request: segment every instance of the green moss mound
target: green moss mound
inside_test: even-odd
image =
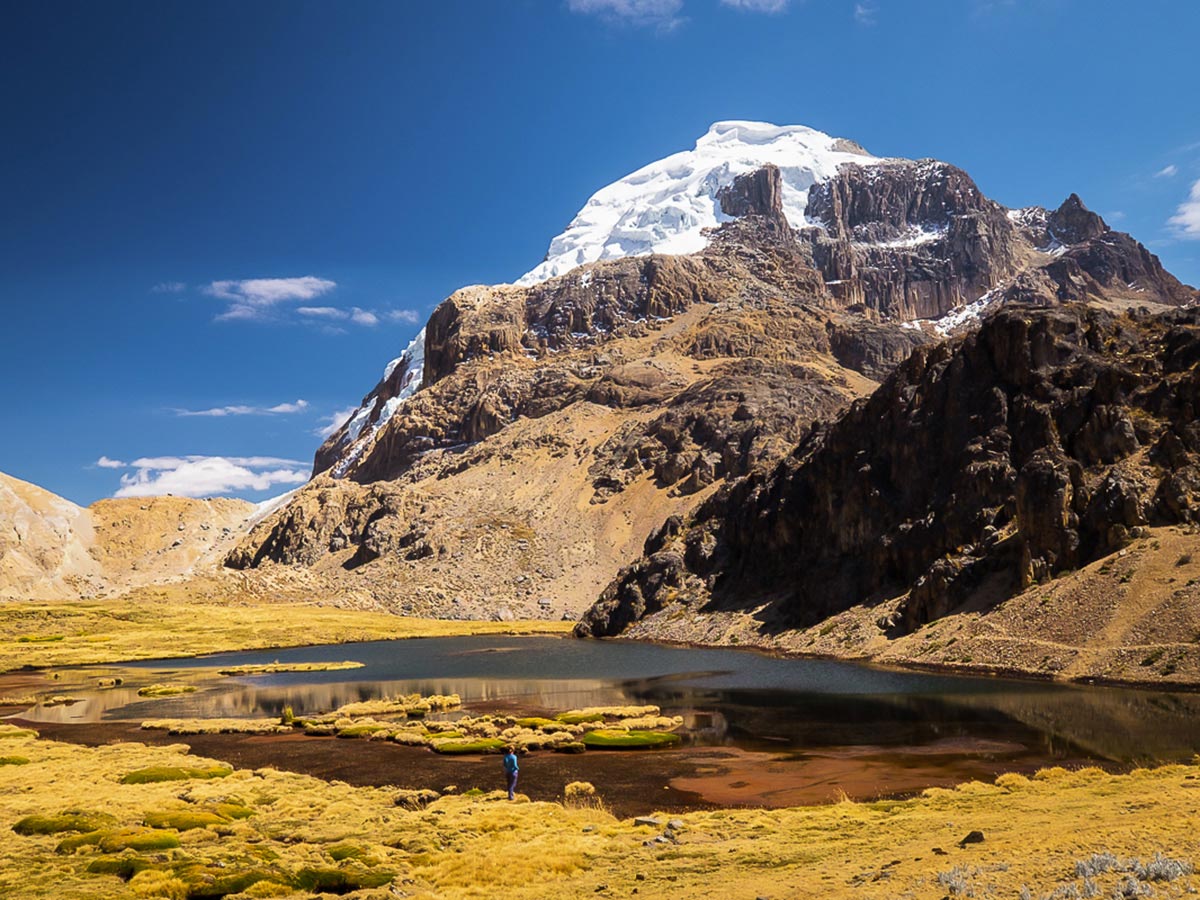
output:
[[[215,766],[204,768],[153,766],[131,771],[121,778],[121,784],[141,784],[194,779],[209,779],[226,777],[232,773],[233,769],[222,766]]]
[[[334,869],[330,868],[307,868],[300,871],[296,877],[296,886],[314,893],[347,893],[358,890],[382,887],[394,881],[395,873],[357,868]]]
[[[467,754],[490,753],[498,752],[505,747],[505,742],[497,738],[485,738],[476,740],[464,741],[451,740],[432,745],[435,752],[452,755],[459,754]]]
[[[214,803],[208,808],[213,812],[227,820],[243,820],[249,818],[256,813],[253,809],[239,802],[230,799],[230,801]]]
[[[191,685],[165,684],[155,684],[139,689],[137,692],[139,696],[148,697],[154,697],[171,696],[196,692],[197,688]]]
[[[539,729],[547,725],[564,724],[557,720],[540,717],[528,717],[515,720],[515,725],[523,728],[534,729]]]
[[[223,868],[212,868],[202,865],[188,864],[176,868],[175,875],[187,885],[188,893],[188,900],[217,900],[226,896],[241,893],[258,883],[266,881],[292,885],[293,879],[281,872],[270,869],[258,868],[239,868],[232,872]]]
[[[179,811],[148,813],[142,822],[146,827],[158,829],[174,829],[181,832],[216,825],[225,824],[228,820],[212,812],[193,810],[183,810]]]
[[[346,841],[328,847],[326,851],[333,860],[339,862],[349,859],[359,859],[365,855],[366,849],[360,845],[352,842]]]
[[[587,745],[579,741],[572,741],[556,745],[552,748],[554,752],[563,753],[582,753],[587,749]]]
[[[565,724],[570,724],[574,725],[581,724],[603,722],[605,717],[599,713],[562,713],[555,717],[558,722]]]
[[[86,869],[87,873],[114,875],[126,881],[130,880],[136,873],[155,866],[150,861],[134,856],[122,855],[120,856],[107,856],[96,858],[89,863]]]
[[[582,737],[582,743],[589,749],[643,749],[661,747],[679,743],[681,739],[679,735],[666,732],[605,730],[601,729],[586,733]]]
[[[0,726],[0,739],[38,738],[38,734],[35,730],[8,726]]]
[[[0,756],[0,766],[10,765],[14,765],[18,766],[22,765],[26,765],[30,763],[30,759],[26,757],[17,755],[10,756]]]
[[[106,833],[103,829],[91,832],[73,835],[62,840],[55,848],[55,852],[61,854],[71,854],[81,847],[98,845]]]
[[[367,737],[377,732],[386,730],[386,726],[376,725],[357,725],[344,728],[337,732],[337,737],[342,738],[354,738]]]
[[[115,817],[107,813],[82,810],[68,810],[56,815],[33,815],[23,818],[13,825],[13,832],[24,836],[58,834],[68,832],[78,832],[82,833],[93,832],[114,825],[117,821]]]
[[[102,835],[98,843],[99,848],[106,853],[117,853],[127,849],[139,852],[164,850],[178,848],[180,844],[178,833],[152,829],[135,829],[113,830]]]
[[[56,635],[41,636],[27,635],[17,638],[19,643],[40,643],[59,642],[64,640],[65,635]]]

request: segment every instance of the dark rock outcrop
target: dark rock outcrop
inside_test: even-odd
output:
[[[737,481],[705,504],[685,526],[647,544],[648,554],[616,578],[580,624],[579,634],[610,635],[673,602],[690,602],[697,608],[758,608],[768,630],[807,626],[843,609],[903,596],[893,628],[901,633],[953,610],[989,578],[1005,594],[1117,550],[1143,525],[1200,521],[1200,429],[1195,418],[1200,407],[1200,310],[1116,315],[1084,306],[1049,309],[1012,308],[1000,312],[961,343],[920,347],[869,399],[855,403],[838,422],[814,432],[774,472]]]
[[[843,166],[836,178],[811,187],[806,215],[822,223],[823,229],[804,229],[801,237],[811,243],[814,259],[833,295],[845,306],[861,306],[902,320],[936,317],[978,298],[1018,270],[1020,241],[1004,209],[984,196],[966,173],[949,164],[926,161]]]

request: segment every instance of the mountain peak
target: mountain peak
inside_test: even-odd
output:
[[[809,187],[834,177],[842,163],[870,164],[878,161],[855,143],[800,125],[779,126],[763,122],[728,120],[715,122],[690,150],[681,151],[650,164],[595,192],[564,232],[553,239],[544,261],[517,281],[520,286],[540,283],[589,262],[655,253],[682,254],[697,252],[708,244],[706,230],[730,219],[722,210],[718,194],[740,176],[773,164],[781,174],[781,198],[784,215],[793,228],[804,227]]]

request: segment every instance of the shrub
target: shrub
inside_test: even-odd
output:
[[[1167,858],[1157,851],[1151,860],[1146,863],[1135,861],[1133,867],[1134,874],[1143,881],[1171,881],[1194,872],[1193,864],[1185,860]]]
[[[15,765],[17,766],[29,764],[29,758],[23,756],[13,755],[11,756],[0,756],[0,766],[11,765]]]

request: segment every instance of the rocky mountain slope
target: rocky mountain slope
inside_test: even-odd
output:
[[[1008,210],[984,196],[966,173],[946,163],[875,158],[856,145],[806,129],[719,122],[692,150],[656,163],[597,193],[563,235],[553,241],[546,262],[514,285],[468,286],[446,299],[349,420],[316,453],[313,479],[289,504],[260,523],[225,560],[228,567],[246,572],[302,571],[343,603],[444,616],[578,616],[643,548],[649,559],[719,515],[723,498],[751,496],[780,464],[816,442],[856,398],[866,397],[902,361],[935,359],[946,334],[969,331],[993,311],[1018,303],[1055,306],[1071,300],[1109,311],[1145,305],[1165,310],[1196,299],[1141,244],[1109,227],[1073,196],[1057,209]],[[627,573],[589,616],[584,630],[608,634],[639,618],[613,599],[637,579]]]
[[[758,608],[765,628],[803,628],[860,603],[879,607],[881,623],[892,634],[904,634],[938,618],[975,595],[990,580],[1001,598],[1114,552],[1152,525],[1192,525],[1198,514],[1200,472],[1194,408],[1200,355],[1200,311],[1115,315],[1083,306],[1041,310],[1013,307],[997,313],[964,341],[920,347],[874,394],[827,427],[814,431],[770,474],[749,477],[707,502],[686,528],[674,521],[648,545],[654,552],[625,573],[588,614],[581,630],[607,634],[679,600]]]
[[[85,509],[36,486],[0,473],[0,600],[91,598],[116,593],[140,586],[188,578],[197,572],[211,569],[248,529],[255,511],[254,504],[230,499],[195,500],[173,497],[103,500]]]

